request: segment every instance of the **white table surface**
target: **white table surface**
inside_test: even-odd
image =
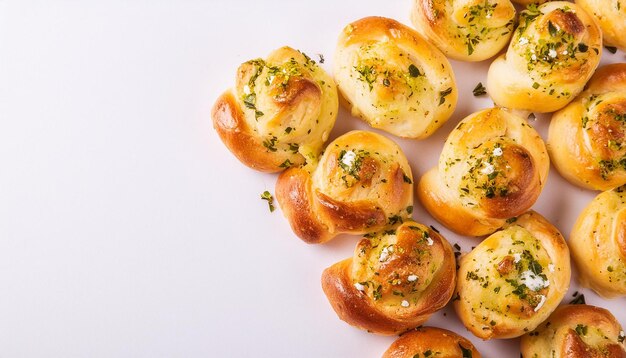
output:
[[[408,24],[410,0],[394,1],[357,0],[279,1],[189,1],[184,0],[88,1],[0,1],[0,357],[380,357],[395,338],[378,336],[352,328],[337,318],[320,288],[320,274],[325,267],[351,255],[358,237],[341,236],[326,245],[308,246],[294,236],[279,210],[271,214],[259,196],[265,189],[273,192],[276,175],[256,173],[236,161],[213,131],[209,111],[216,97],[233,83],[238,64],[286,44],[301,49],[315,59],[320,52],[327,61],[321,66],[330,71],[336,37],[347,23],[367,15],[388,16]],[[492,105],[488,97],[474,98],[471,91],[478,81],[486,81],[487,62],[474,64],[453,62],[461,98],[452,119],[429,139],[421,141],[395,139],[405,150],[416,178],[435,165],[447,134],[467,114]],[[567,236],[579,212],[596,194],[568,184],[552,169],[545,189],[534,208],[547,217]],[[483,342],[464,330],[450,306],[433,316],[427,324],[447,328],[468,337],[486,357],[519,358],[518,339]],[[567,301],[575,290],[583,291],[589,303],[609,308],[626,325],[625,298],[605,301],[587,289],[579,290],[575,271]],[[480,242],[444,231],[416,201],[414,219],[438,227],[451,243],[459,243],[465,251]],[[367,126],[342,110],[331,137]],[[603,63],[626,61],[625,54],[604,52]],[[546,139],[548,121],[542,116],[533,124]]]

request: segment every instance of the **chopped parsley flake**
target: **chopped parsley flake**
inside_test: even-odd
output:
[[[487,94],[486,89],[480,81],[473,90],[473,95],[476,96],[481,96]]]
[[[262,200],[266,200],[268,202],[268,206],[271,213],[272,212],[276,209],[275,208],[273,204],[273,198],[272,194],[268,191],[264,191],[260,196]]]

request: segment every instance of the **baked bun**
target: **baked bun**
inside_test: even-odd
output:
[[[576,0],[576,3],[596,19],[600,26],[603,34],[605,44],[609,46],[614,46],[626,52],[626,5],[623,0]]]
[[[480,61],[492,57],[507,45],[513,31],[516,11],[510,0],[494,0],[490,1],[478,0],[414,0],[412,12],[412,23],[421,34],[427,38],[449,57],[459,60],[468,61]]]
[[[584,358],[626,358],[626,347],[624,343],[624,333],[615,317],[606,309],[588,305],[565,305],[557,308],[551,316],[533,332],[528,333],[521,338],[521,352],[523,357]]]
[[[311,174],[306,168],[292,167],[279,176],[275,189],[276,197],[284,214],[289,221],[295,234],[307,243],[319,243],[327,241],[340,233],[363,234],[389,228],[409,217],[413,209],[413,181],[410,167],[402,150],[392,141],[378,134],[364,131],[353,131],[343,135],[328,145],[317,166]]]
[[[626,298],[626,186],[601,193],[585,208],[578,218],[570,235],[569,242],[573,258],[579,270],[579,279],[582,286],[589,287],[603,297],[610,298],[621,296]]]
[[[352,257],[337,263],[326,269],[322,275],[322,287],[330,303],[340,319],[358,328],[375,333],[388,335],[400,333],[421,325],[436,311],[444,307],[450,299],[454,291],[456,273],[454,253],[450,245],[440,234],[425,226],[408,220],[401,225],[397,229],[370,235],[359,242]]]
[[[438,166],[427,172],[421,179],[417,188],[418,197],[426,209],[440,222],[448,228],[460,234],[474,236],[490,234],[505,224],[506,220],[526,212],[536,201],[545,183],[549,169],[549,159],[545,145],[538,133],[522,118],[503,109],[493,108],[474,113],[462,120],[450,134],[441,153]]]
[[[531,211],[521,216],[484,240],[474,249],[460,259],[457,283],[457,294],[454,299],[454,307],[463,324],[476,336],[483,339],[500,338],[514,338],[534,329],[549,316],[563,298],[569,287],[571,271],[568,247],[558,230],[539,214]]]
[[[434,327],[420,327],[413,331],[407,332],[395,341],[383,355],[382,358],[413,358],[417,357],[450,358],[481,358],[480,354],[469,340],[448,330]]]
[[[414,30],[394,20],[381,17],[367,17],[352,23],[344,28],[339,38],[334,60],[334,74],[339,89],[353,115],[360,117],[373,127],[381,129],[398,136],[412,138],[424,138],[430,135],[452,115],[457,102],[457,89],[451,65],[443,54],[434,46],[430,44]]]
[[[334,125],[338,110],[338,98],[335,84],[331,77],[311,59],[301,52],[288,47],[283,47],[274,51],[265,59],[256,59],[245,62],[238,69],[235,87],[222,94],[215,103],[212,112],[213,125],[221,139],[231,152],[244,164],[253,169],[265,172],[278,172],[292,165],[299,165],[317,158]]]
[[[599,64],[602,44],[602,35],[598,26],[594,19],[579,7],[572,3],[564,1],[552,1],[539,6],[529,6],[526,10],[521,12],[519,26],[515,31],[507,52],[496,58],[489,68],[487,86],[489,94],[497,105],[510,108],[538,112],[551,112],[562,108],[581,92],[585,84]]]
[[[582,187],[597,190],[606,190],[626,184],[626,63],[608,65],[600,68],[588,83],[586,90],[567,106],[553,115],[549,130],[548,147],[553,162],[561,175],[571,182]]]

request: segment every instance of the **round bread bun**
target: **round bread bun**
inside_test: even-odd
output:
[[[582,286],[591,288],[600,295],[607,298],[626,297],[626,186],[600,193],[583,211],[575,224],[569,239],[569,243],[573,258],[579,270],[579,280]]]
[[[618,321],[608,310],[599,307],[584,305],[565,305],[558,307],[550,317],[534,331],[523,336],[521,340],[521,353],[523,357],[539,357],[572,358],[584,357],[593,358],[626,358],[626,346],[624,342],[625,335]]]
[[[507,45],[512,35],[516,12],[514,7],[509,0],[493,0],[489,1],[481,0],[414,0],[412,12],[412,22],[420,34],[427,38],[441,50],[446,56],[463,61],[482,61],[495,55]]]
[[[410,167],[406,158],[399,146],[389,139],[376,133],[364,131],[351,131],[339,137],[328,145],[317,166],[310,173],[307,168],[293,167],[279,175],[275,191],[276,197],[285,216],[289,221],[295,234],[307,243],[321,243],[329,240],[340,233],[363,234],[389,228],[409,217],[413,209],[413,179]]]
[[[256,59],[245,62],[238,69],[235,87],[224,92],[217,100],[212,110],[213,125],[225,145],[244,165],[256,170],[266,172],[277,172],[294,165],[299,165],[316,160],[334,125],[338,110],[338,95],[333,79],[311,59],[303,53],[288,47],[283,47],[274,51],[265,59]]]
[[[583,8],[588,13],[594,17],[601,27],[604,39],[604,44],[608,46],[613,46],[618,48],[623,51],[626,51],[626,3],[622,0],[576,0],[576,4]]]
[[[386,335],[396,334],[415,328],[424,322],[436,311],[444,307],[450,299],[454,290],[456,273],[454,253],[450,245],[440,234],[425,226],[408,220],[395,229],[370,235],[359,242],[352,257],[334,264],[322,273],[322,287],[329,301],[339,318],[353,326],[374,333]]]
[[[457,278],[457,294],[453,299],[456,312],[462,322],[473,334],[482,339],[503,338],[514,338],[534,329],[547,318],[560,302],[568,290],[571,273],[568,246],[558,230],[539,214],[531,211],[521,216],[484,240],[469,253],[461,257]]]
[[[335,55],[334,68],[335,80],[347,106],[355,116],[359,117],[372,126],[401,137],[414,138],[424,138],[429,136],[451,116],[456,106],[458,93],[451,65],[443,54],[419,35],[416,31],[394,20],[381,17],[367,17],[354,22],[345,27],[339,38]]]
[[[552,112],[564,107],[583,90],[584,85],[592,75],[599,63],[602,49],[602,35],[599,27],[593,18],[577,5],[564,1],[552,1],[539,6],[530,6],[520,14],[520,24],[516,30],[506,53],[496,58],[489,68],[487,86],[489,93],[496,104],[507,108],[539,112]]]
[[[470,341],[463,337],[449,330],[433,327],[420,327],[415,330],[407,332],[395,341],[383,355],[382,358],[411,358],[420,357],[445,358],[481,358],[481,355]]]
[[[560,174],[572,183],[585,188],[596,190],[607,190],[626,184],[626,64],[621,63],[601,67],[590,80],[585,91],[566,107],[553,114],[548,137],[548,147],[551,158]]]
[[[472,114],[462,120],[450,134],[444,146],[437,166],[426,173],[421,179],[417,187],[417,196],[432,216],[448,228],[462,235],[479,236],[490,234],[505,224],[507,219],[520,215],[530,209],[537,199],[546,181],[549,169],[549,159],[545,145],[538,133],[522,118],[501,108],[492,108]]]

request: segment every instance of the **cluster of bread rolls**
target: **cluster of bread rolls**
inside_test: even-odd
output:
[[[433,327],[418,327],[450,301],[464,326],[475,336],[485,340],[521,337],[522,357],[626,357],[623,331],[611,313],[601,308],[584,305],[558,307],[570,286],[570,252],[580,271],[578,280],[604,297],[626,297],[626,64],[609,65],[597,70],[603,43],[626,50],[626,0],[589,0],[565,1],[511,0],[528,7],[518,15],[510,0],[413,0],[412,19],[416,31],[392,19],[370,16],[351,23],[341,31],[334,55],[334,79],[305,54],[285,46],[273,52],[267,58],[248,61],[239,67],[235,87],[219,97],[212,111],[214,127],[225,144],[240,161],[256,171],[281,172],[275,187],[276,198],[295,235],[307,243],[324,243],[341,234],[363,235],[352,256],[329,267],[322,273],[322,289],[340,319],[357,328],[384,335],[405,333],[391,345],[382,357],[481,357],[470,341],[453,332]],[[508,43],[508,49],[490,64],[487,89],[496,106],[473,113],[461,120],[448,136],[436,166],[420,177],[415,193],[427,211],[444,226],[460,235],[488,237],[457,261],[449,242],[435,229],[413,221],[413,175],[406,156],[395,142],[380,134],[358,130],[341,135],[324,148],[337,116],[339,101],[369,125],[400,137],[420,139],[430,136],[453,115],[459,94],[448,58],[478,62],[498,54]],[[585,188],[603,191],[580,215],[567,242],[556,227],[531,209],[545,186],[551,162],[568,181]],[[553,112],[547,146],[534,128],[519,114],[525,111]]]

